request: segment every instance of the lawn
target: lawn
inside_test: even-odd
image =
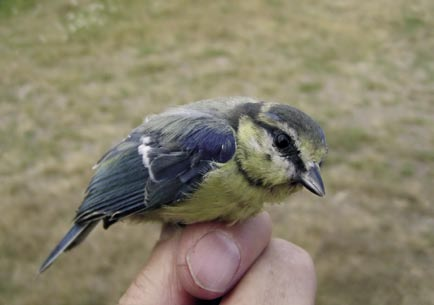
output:
[[[291,104],[310,114],[323,125],[329,144],[329,156],[322,171],[328,194],[323,200],[303,191],[284,204],[268,207],[274,222],[274,235],[287,239],[307,249],[314,259],[318,277],[318,305],[337,305],[434,304],[434,209],[433,205],[434,191],[434,1],[428,0],[237,1],[50,1],[0,0],[0,304],[17,305],[114,304],[143,265],[158,236],[158,224],[130,225],[121,222],[106,231],[99,227],[81,247],[64,256],[42,276],[35,276],[40,263],[69,227],[92,173],[92,166],[105,151],[125,136],[148,115],[176,105],[217,96],[244,95]]]

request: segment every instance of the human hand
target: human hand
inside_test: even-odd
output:
[[[160,240],[155,247],[148,262],[119,301],[119,305],[178,305],[207,304],[238,305],[271,304],[275,305],[292,304],[302,305],[314,304],[316,285],[316,277],[313,263],[307,252],[292,243],[279,239],[271,239],[271,221],[268,213],[262,213],[255,217],[232,226],[217,222],[203,223],[190,225],[181,230],[170,227],[164,227]],[[220,302],[208,303],[198,300],[211,300],[222,297]]]

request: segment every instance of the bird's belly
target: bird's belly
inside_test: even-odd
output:
[[[208,174],[200,187],[190,198],[178,203],[163,207],[157,212],[158,218],[165,222],[181,222],[186,224],[205,221],[216,220],[221,220],[229,222],[234,222],[245,219],[258,213],[262,210],[264,202],[277,202],[282,200],[293,191],[288,185],[276,186],[272,188],[268,188],[250,184],[243,175],[239,174],[236,162],[230,161],[218,169]]]

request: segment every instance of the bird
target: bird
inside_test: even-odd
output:
[[[86,190],[83,201],[76,211],[72,227],[40,266],[39,273],[44,272],[62,253],[78,246],[101,221],[105,230],[122,219],[159,222],[185,225],[207,221],[222,221],[231,224],[244,220],[261,212],[265,203],[281,202],[294,192],[304,188],[321,197],[326,195],[320,169],[328,151],[325,135],[320,125],[305,113],[289,105],[263,101],[248,97],[237,96],[208,99],[168,109],[160,114],[148,116],[141,125],[131,131],[127,137],[104,154],[94,167],[94,174]]]

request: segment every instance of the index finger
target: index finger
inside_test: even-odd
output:
[[[222,299],[220,305],[256,305],[263,304],[286,305],[313,305],[315,301],[316,285],[316,277],[314,265],[310,256],[306,251],[295,245],[287,241],[278,239],[273,239],[267,248],[234,289]]]

